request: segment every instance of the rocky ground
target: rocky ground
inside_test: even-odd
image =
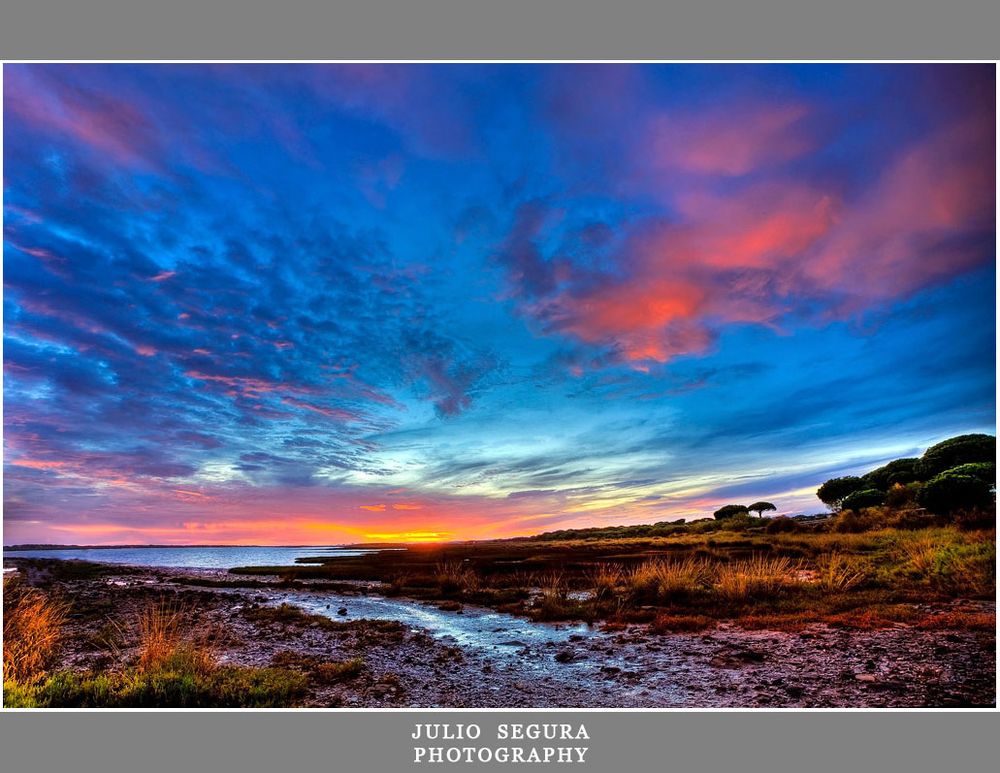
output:
[[[304,705],[362,707],[942,707],[995,706],[995,636],[991,631],[921,630],[900,624],[888,629],[865,631],[816,625],[799,632],[744,631],[725,624],[706,632],[657,634],[640,624],[618,630],[534,623],[467,606],[447,611],[415,601],[393,601],[413,609],[403,623],[364,618],[369,591],[289,589],[266,583],[259,587],[194,587],[183,583],[225,580],[223,573],[119,568],[102,577],[54,580],[22,563],[21,570],[31,582],[46,582],[53,592],[75,600],[64,666],[83,669],[110,669],[131,656],[127,648],[109,647],[117,626],[152,600],[167,598],[194,619],[192,634],[212,648],[220,662],[260,666],[300,657],[317,662],[361,658],[365,664],[359,676],[342,684],[313,686]],[[248,619],[247,610],[284,603],[295,602],[336,622],[335,626],[317,619],[263,622]],[[940,607],[940,612],[993,612],[993,603],[964,601]],[[455,616],[457,636],[435,627],[443,615]],[[413,623],[423,608],[433,612],[425,628]]]

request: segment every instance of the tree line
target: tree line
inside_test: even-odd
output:
[[[896,506],[913,503],[936,515],[947,515],[958,511],[989,508],[995,501],[996,469],[996,437],[984,434],[968,434],[951,438],[928,448],[921,457],[896,459],[861,476],[844,476],[828,480],[817,490],[817,497],[834,511],[849,510],[858,511],[865,508],[885,505]]]

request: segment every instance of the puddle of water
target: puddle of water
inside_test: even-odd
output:
[[[411,627],[423,629],[436,638],[468,647],[491,651],[495,649],[517,650],[527,648],[547,647],[550,642],[556,646],[570,644],[570,636],[589,638],[603,634],[585,624],[556,624],[538,623],[488,609],[469,606],[464,607],[462,613],[444,611],[432,606],[409,600],[376,596],[359,596],[317,597],[289,594],[285,600],[301,607],[307,611],[341,621],[362,618],[396,620]],[[337,614],[337,609],[343,606],[349,610],[346,617]]]

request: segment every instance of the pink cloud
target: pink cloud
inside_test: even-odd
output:
[[[847,289],[862,299],[888,298],[904,294],[974,266],[983,259],[982,245],[962,239],[962,234],[992,231],[995,208],[995,174],[992,124],[973,121],[941,131],[924,142],[904,150],[887,167],[874,187],[843,215],[811,260],[801,266],[806,279],[819,286]]]
[[[42,130],[61,134],[108,157],[116,164],[150,170],[159,167],[160,143],[156,128],[144,111],[128,101],[112,96],[107,91],[98,91],[75,85],[63,76],[72,74],[72,68],[65,66],[58,69],[15,67],[5,69],[5,106],[12,114]]]
[[[332,419],[343,421],[357,421],[361,418],[356,414],[346,410],[321,406],[294,398],[290,397],[285,397],[281,400],[284,404],[310,411]]]
[[[687,114],[662,113],[650,118],[647,137],[650,163],[659,170],[675,170],[704,175],[739,176],[801,156],[810,150],[814,143],[802,129],[802,121],[811,113],[804,104],[728,104],[725,109]]]
[[[635,181],[669,204],[670,214],[628,225],[630,235],[610,258],[611,268],[596,278],[591,270],[563,262],[555,275],[555,289],[521,306],[547,326],[586,343],[607,347],[636,368],[709,349],[719,328],[731,322],[776,326],[789,311],[844,316],[914,292],[977,265],[989,257],[983,236],[993,230],[995,176],[992,122],[983,116],[954,123],[886,153],[864,188],[852,191],[835,175],[792,175],[781,164],[814,147],[803,122],[810,111],[796,105],[737,110],[735,115],[711,114],[701,124],[692,119],[657,118],[651,122],[653,176],[641,170]],[[679,187],[669,175],[670,170],[694,175]],[[649,155],[649,146],[634,149],[637,165]],[[751,172],[754,177],[736,181],[733,177]]]

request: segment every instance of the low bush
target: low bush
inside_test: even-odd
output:
[[[9,707],[213,707],[277,707],[290,705],[306,691],[306,676],[294,671],[272,668],[247,668],[209,665],[199,654],[181,648],[146,671],[134,668],[119,672],[104,673],[60,671],[32,686],[4,682],[4,704]]]
[[[778,517],[769,519],[765,528],[765,532],[769,534],[801,532],[803,527],[795,520],[786,516],[780,516]]]
[[[948,515],[958,510],[984,509],[990,507],[994,500],[991,484],[971,475],[957,474],[946,472],[938,475],[927,482],[919,493],[918,502],[930,512],[940,515]]]

